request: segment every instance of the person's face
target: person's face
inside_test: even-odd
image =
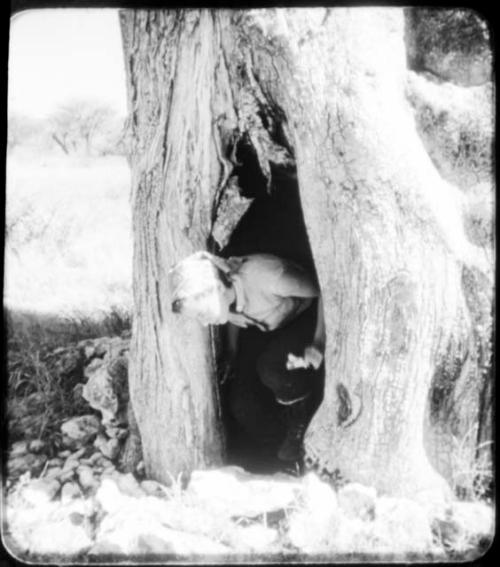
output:
[[[212,325],[218,325],[227,323],[229,318],[230,294],[229,290],[219,281],[214,287],[209,290],[199,294],[183,298],[180,312],[188,317],[197,319],[203,326]]]

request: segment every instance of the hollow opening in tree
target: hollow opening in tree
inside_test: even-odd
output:
[[[244,136],[238,142],[233,155],[237,164],[232,172],[237,181],[241,196],[253,201],[234,229],[226,245],[218,254],[225,257],[261,253],[269,253],[300,264],[317,280],[313,258],[303,217],[295,165],[271,165],[271,181],[269,185],[261,169],[256,152],[249,138]],[[277,454],[289,428],[289,408],[277,402],[274,392],[261,382],[257,370],[256,363],[272,337],[272,333],[265,333],[252,326],[239,332],[237,353],[233,377],[223,384],[221,393],[223,420],[226,434],[228,462],[243,466],[249,470],[269,472],[283,468],[284,463],[278,459]],[[323,395],[324,372],[322,367],[312,395],[314,408],[319,406]],[[315,326],[317,309],[313,303],[310,317],[306,311],[305,325],[312,338]],[[227,339],[227,330],[223,329],[223,344]]]

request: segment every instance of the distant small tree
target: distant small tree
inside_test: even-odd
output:
[[[121,124],[114,109],[108,105],[92,101],[82,100],[75,100],[66,104],[56,111],[49,119],[49,128],[52,139],[66,154],[82,151],[88,155],[99,151],[99,145],[110,146],[110,139],[118,138]]]

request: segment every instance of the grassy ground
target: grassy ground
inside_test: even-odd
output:
[[[47,438],[63,419],[76,411],[72,394],[64,388],[58,370],[50,365],[50,351],[85,339],[120,334],[131,325],[131,262],[132,250],[130,230],[129,171],[125,158],[117,156],[95,158],[49,153],[40,148],[19,147],[7,155],[5,272],[4,287],[4,316],[7,332],[7,413],[22,429],[26,427],[32,437]]]
[[[78,341],[105,336],[115,336],[129,330],[131,322],[129,313],[124,311],[110,310],[101,314],[62,316],[6,310],[4,314],[8,333],[6,412],[8,420],[8,439],[10,443],[23,439],[40,439],[51,445],[57,440],[61,423],[70,417],[88,412],[88,405],[80,396],[76,396],[74,388],[81,379],[82,366],[78,351],[75,346]],[[54,352],[61,352],[66,347],[64,356],[55,356]]]
[[[128,167],[124,157],[83,158],[52,154],[39,154],[25,150],[18,150],[9,154],[7,161],[6,238],[4,303],[11,308],[47,314],[90,314],[107,310],[111,307],[130,308],[131,260],[130,211],[128,200],[130,179]]]

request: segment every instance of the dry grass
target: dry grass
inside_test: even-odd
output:
[[[5,303],[10,307],[44,313],[91,313],[109,309],[110,304],[131,307],[131,219],[129,201],[129,170],[124,158],[113,156],[92,159],[42,154],[30,156],[20,150],[9,154],[7,162],[7,187],[6,220],[7,234],[5,254]]]
[[[89,158],[50,153],[40,148],[19,147],[8,154],[7,161],[5,274],[4,297],[4,317],[8,335],[7,384],[7,409],[10,420],[17,424],[11,434],[46,439],[56,436],[61,420],[78,412],[69,380],[61,372],[50,355],[53,349],[66,346],[86,338],[115,335],[130,327],[131,297],[131,260],[132,254],[129,197],[129,169],[124,158],[116,156]]]
[[[453,452],[454,460],[452,486],[454,493],[461,498],[472,501],[481,501],[490,499],[492,494],[492,486],[494,477],[492,467],[492,458],[491,447],[494,441],[488,441],[477,445],[470,441],[477,438],[477,424],[468,430],[462,438],[453,438]]]
[[[75,397],[73,390],[79,370],[66,374],[61,367],[57,358],[52,354],[55,348],[70,347],[82,339],[119,335],[124,331],[130,329],[131,321],[129,313],[112,308],[106,313],[95,314],[91,316],[77,315],[61,317],[6,310],[5,314],[8,342],[7,367],[7,411],[10,441],[14,441],[19,438],[41,439],[53,444],[58,441],[60,424],[66,419],[75,415],[88,412],[88,407]]]

